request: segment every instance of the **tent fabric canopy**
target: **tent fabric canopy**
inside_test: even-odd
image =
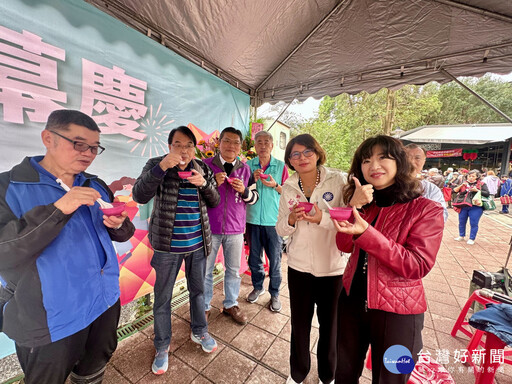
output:
[[[407,84],[425,84],[431,81],[446,82],[451,80],[439,70],[443,69],[455,76],[480,76],[488,72],[505,74],[512,71],[512,2],[508,0],[260,0],[256,1],[202,0],[187,1],[171,0],[85,0],[159,42],[250,95],[254,107],[266,102],[303,100],[311,96],[317,98],[327,95],[333,96],[343,93],[375,92],[384,87],[395,89]]]
[[[481,145],[496,142],[503,142],[512,137],[512,124],[476,124],[472,125],[438,125],[422,126],[412,130],[408,131],[400,136],[401,140],[417,143],[437,143],[460,144],[466,144]]]

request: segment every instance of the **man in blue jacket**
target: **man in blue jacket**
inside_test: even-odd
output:
[[[16,344],[16,351],[25,376],[25,383],[52,384],[64,383],[69,374],[72,383],[101,383],[105,367],[117,345],[116,330],[120,312],[119,267],[112,241],[126,242],[136,230],[124,211],[120,216],[105,216],[100,209],[97,199],[112,201],[113,196],[104,182],[95,176],[84,172],[104,149],[99,143],[100,131],[93,119],[79,111],[58,110],[51,113],[46,126],[41,135],[47,153],[43,156],[28,157],[9,171],[0,174],[0,275],[12,295],[5,305],[3,330]]]

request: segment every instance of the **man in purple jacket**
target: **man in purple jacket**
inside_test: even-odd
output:
[[[247,317],[240,309],[237,301],[240,289],[241,278],[239,272],[244,241],[243,237],[246,219],[246,204],[254,204],[258,199],[258,195],[250,168],[237,158],[240,152],[243,138],[241,131],[231,127],[227,127],[220,134],[219,154],[203,161],[213,170],[220,195],[220,204],[213,208],[208,208],[208,212],[212,235],[212,250],[207,259],[204,295],[205,293],[205,310],[208,317],[211,306],[211,300],[213,296],[213,271],[217,254],[221,244],[223,248],[225,271],[224,285],[225,299],[223,303],[223,313],[232,317],[235,322],[242,324],[247,323]]]

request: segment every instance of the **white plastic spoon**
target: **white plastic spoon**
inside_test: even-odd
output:
[[[328,202],[324,199],[323,200],[324,202],[327,206],[329,210],[332,210],[333,209]]]
[[[96,201],[98,202],[101,208],[113,208],[113,205],[110,203],[106,202],[100,198],[99,197]],[[57,178],[56,181],[66,192],[70,192],[70,188],[59,178]]]

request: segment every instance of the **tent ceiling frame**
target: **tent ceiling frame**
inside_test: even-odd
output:
[[[435,2],[451,6],[472,12],[507,22],[512,23],[512,17],[483,9],[465,4],[452,0],[428,0],[431,1],[435,1]]]
[[[142,33],[161,44],[172,51],[188,60],[240,90],[252,96],[254,95],[254,89],[207,59],[180,39],[164,30],[121,4],[115,0],[84,0],[123,22],[141,33]],[[122,19],[118,18],[122,15]]]
[[[351,72],[317,79],[311,82],[307,83],[294,84],[260,90],[256,97],[261,100],[267,99],[266,94],[279,92],[280,96],[287,95],[291,93],[296,94],[299,89],[311,89],[316,84],[324,82],[332,82],[336,79],[341,91],[343,86],[358,83],[363,83],[375,80],[372,78],[368,78],[368,75],[385,71],[396,71],[397,75],[393,75],[380,78],[385,80],[394,79],[398,75],[401,77],[408,75],[418,74],[427,71],[438,71],[442,68],[452,68],[469,64],[484,63],[505,58],[512,57],[512,53],[491,57],[489,57],[489,53],[494,49],[505,48],[512,47],[512,41],[504,43],[483,47],[476,49],[418,60],[396,65],[391,65],[380,67],[375,67],[367,70]],[[445,60],[478,53],[482,53],[480,58],[451,64],[444,63]],[[421,69],[416,69],[419,67],[424,67]]]
[[[279,63],[277,67],[275,67],[272,71],[258,86],[255,91],[257,93],[276,72],[301,48],[316,32],[321,26],[331,18],[333,14],[337,12],[341,7],[349,4],[353,0],[341,0],[315,27],[286,57],[286,58]]]
[[[394,72],[395,74],[379,78],[385,81],[408,75],[420,75],[428,71],[439,71],[440,68],[451,69],[464,65],[511,57],[511,54],[489,57],[490,50],[512,46],[512,41],[444,55],[417,60],[405,63],[372,68],[362,71],[357,71],[328,76],[305,83],[291,84],[264,89],[262,88],[296,53],[334,14],[350,4],[353,0],[340,0],[333,8],[299,44],[284,58],[256,88],[250,86],[214,63],[208,60],[198,51],[176,36],[167,32],[122,4],[119,0],[84,0],[123,22],[127,25],[142,33],[195,64],[250,96],[252,106],[257,107],[277,95],[279,100],[285,100],[291,97],[295,98],[307,91],[321,85],[326,88],[326,94],[343,93],[343,85],[363,84],[376,80],[370,75],[383,71]],[[512,17],[465,4],[452,0],[423,0],[438,3],[512,23]],[[477,53],[481,53],[480,59],[472,60],[466,60],[462,62],[449,64],[443,63],[446,60]],[[338,83],[338,86],[331,84],[325,87],[325,83]]]
[[[446,70],[444,69],[440,69],[441,74],[442,73],[448,78],[455,82],[464,89],[470,93],[474,96],[484,104],[497,113],[507,120],[508,122],[512,123],[512,119],[507,115],[483,97],[473,90],[464,84]]]

